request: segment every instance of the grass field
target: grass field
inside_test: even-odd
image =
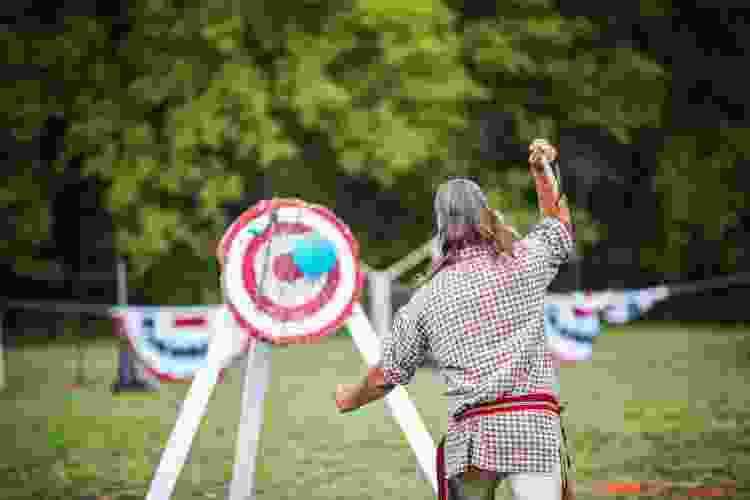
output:
[[[570,404],[566,419],[574,438],[581,499],[594,498],[585,489],[590,480],[627,481],[664,480],[697,486],[717,484],[721,479],[737,479],[737,498],[750,498],[750,329],[636,323],[606,332],[596,344],[595,360],[562,373],[563,399]],[[108,389],[116,374],[116,343],[99,341],[86,348],[87,387],[71,393],[64,387],[74,381],[75,354],[71,346],[28,347],[7,352],[8,388],[0,394],[0,499],[14,500],[78,498],[89,493],[124,499],[142,499],[188,386],[164,384],[156,396],[112,396]],[[381,401],[351,415],[338,415],[332,398],[336,383],[360,380],[365,367],[350,338],[336,336],[317,345],[283,348],[274,352],[272,364],[273,384],[268,393],[257,478],[258,500],[309,499],[433,499],[429,484],[416,479],[416,462],[400,430]],[[239,410],[241,370],[231,367],[224,382],[217,388],[173,498],[177,500],[224,498],[226,483],[230,480]],[[422,369],[408,389],[436,442],[448,424],[442,384],[431,370]]]

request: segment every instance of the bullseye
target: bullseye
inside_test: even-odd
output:
[[[273,268],[274,276],[280,281],[290,283],[295,281],[304,277],[304,275],[294,262],[293,257],[291,253],[286,253],[278,256],[274,259]]]

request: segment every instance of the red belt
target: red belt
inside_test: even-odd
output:
[[[523,410],[541,410],[556,416],[560,416],[561,408],[559,402],[554,396],[547,394],[526,394],[528,395],[503,397],[495,401],[479,405],[466,410],[454,418],[457,423],[471,417]],[[446,476],[444,450],[445,438],[444,436],[437,448],[437,455],[436,459],[438,487],[438,500],[448,500],[448,480]]]

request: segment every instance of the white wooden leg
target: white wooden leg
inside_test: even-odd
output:
[[[185,399],[181,411],[153,478],[145,500],[170,500],[178,477],[186,461],[191,446],[205,412],[213,390],[217,383],[221,365],[213,360],[214,364],[202,369],[196,374]]]
[[[255,498],[255,476],[260,434],[262,427],[264,412],[264,401],[266,392],[270,379],[271,350],[267,345],[253,340],[249,350],[243,380],[241,416],[238,431],[232,481],[230,487],[229,500],[251,500]]]
[[[389,274],[384,272],[371,272],[368,277],[370,285],[371,319],[371,323],[378,337],[381,341],[389,334],[391,326],[392,306],[392,282]]]

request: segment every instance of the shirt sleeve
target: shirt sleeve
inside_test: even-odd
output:
[[[566,225],[558,219],[553,217],[546,217],[540,223],[535,226],[525,239],[534,243],[541,249],[542,255],[548,266],[556,270],[561,265],[569,260],[573,253],[574,247],[574,243],[572,235]]]
[[[410,302],[401,308],[396,314],[392,326],[391,334],[384,339],[383,346],[382,366],[385,383],[395,385],[407,385],[413,377],[417,367],[423,363],[428,346],[427,336],[422,318],[423,313],[421,293],[417,292],[412,298]]]

